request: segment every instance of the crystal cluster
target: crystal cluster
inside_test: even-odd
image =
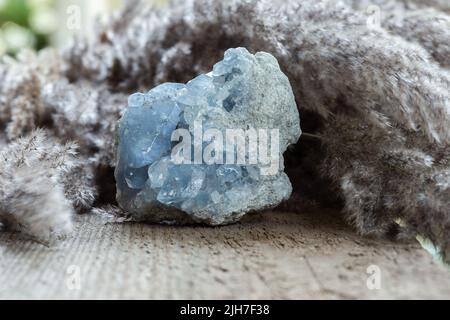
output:
[[[214,65],[212,72],[197,77],[185,84],[167,83],[158,86],[145,94],[137,93],[129,97],[128,106],[119,124],[118,159],[115,174],[117,185],[117,200],[121,207],[131,213],[135,219],[169,223],[201,222],[216,225],[234,222],[247,212],[273,207],[290,196],[292,187],[284,169],[282,155],[288,145],[296,142],[301,134],[299,116],[291,87],[287,78],[280,69],[277,61],[272,55],[262,52],[252,55],[245,48],[227,49],[223,60]]]

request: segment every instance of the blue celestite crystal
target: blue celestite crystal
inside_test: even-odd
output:
[[[115,173],[117,184],[117,199],[120,206],[132,214],[136,219],[170,223],[177,222],[202,222],[215,225],[233,222],[249,211],[273,207],[291,195],[291,185],[284,171],[282,155],[288,145],[296,142],[301,134],[298,111],[289,81],[280,69],[276,59],[268,53],[260,52],[253,56],[245,48],[227,49],[224,59],[215,65],[212,72],[198,76],[186,84],[166,83],[158,86],[145,94],[137,93],[129,97],[128,106],[120,122],[118,136],[118,160]],[[254,141],[247,135],[236,136],[237,141],[228,139],[229,128],[245,134],[251,131],[257,135]],[[187,146],[178,154],[178,158],[174,156],[177,144]],[[247,149],[241,149],[232,143],[240,140]],[[176,136],[175,132],[183,129],[189,136]],[[204,154],[210,155],[209,161]],[[270,154],[272,158],[265,162]]]

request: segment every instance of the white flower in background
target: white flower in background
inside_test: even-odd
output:
[[[0,39],[2,40],[4,47],[8,48],[9,50],[16,51],[23,48],[29,48],[34,46],[36,39],[31,31],[12,22],[8,22],[1,27],[0,32]]]
[[[0,35],[0,55],[2,55],[6,52],[7,48],[6,44],[3,38]]]
[[[29,20],[29,24],[35,31],[40,33],[47,34],[54,32],[57,28],[58,24],[57,11],[49,7],[40,8],[33,12]]]

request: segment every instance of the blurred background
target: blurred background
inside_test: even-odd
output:
[[[88,35],[96,20],[102,21],[107,15],[121,7],[126,0],[0,0],[0,55],[5,54],[14,55],[19,50],[23,48],[33,48],[38,50],[48,46],[60,47],[68,43],[73,35],[78,33]],[[167,0],[144,0],[157,5],[164,3]]]

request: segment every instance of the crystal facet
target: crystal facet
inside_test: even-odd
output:
[[[227,49],[223,60],[214,65],[212,72],[198,76],[186,84],[166,83],[158,86],[145,94],[135,93],[128,98],[128,106],[119,124],[118,159],[115,174],[117,185],[117,202],[138,220],[172,223],[201,222],[215,225],[234,222],[247,212],[273,207],[290,196],[292,187],[284,170],[282,155],[288,145],[296,142],[301,134],[299,117],[293,93],[287,77],[282,73],[275,58],[268,53],[260,52],[252,56],[245,48]]]

